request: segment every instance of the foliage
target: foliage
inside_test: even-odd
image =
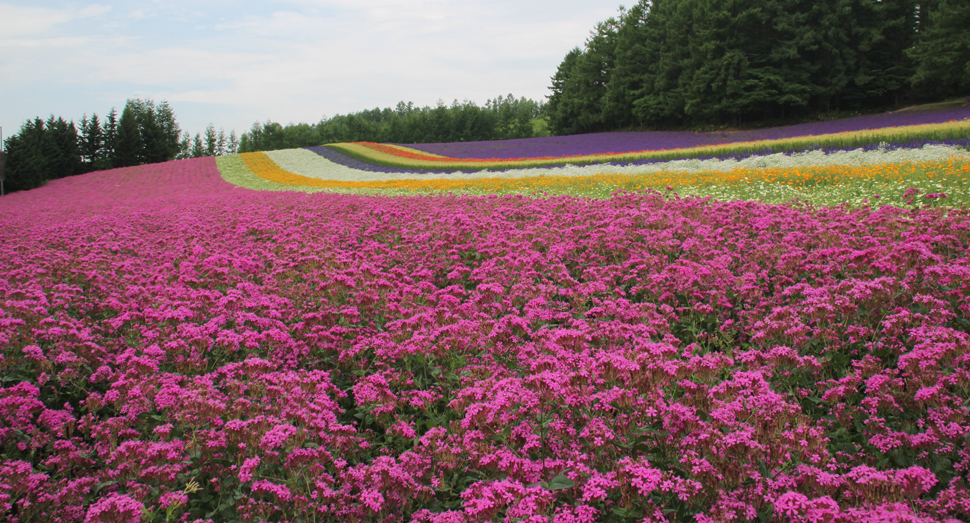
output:
[[[964,207],[970,205],[970,155],[957,148],[930,146],[921,149],[824,151],[790,155],[757,155],[736,159],[686,160],[639,166],[597,166],[520,169],[470,176],[465,173],[387,173],[383,176],[338,164],[304,149],[274,151],[266,153],[245,153],[235,158],[239,163],[219,163],[224,179],[239,186],[261,190],[288,190],[390,195],[441,194],[511,194],[608,198],[617,191],[638,192],[656,190],[685,196],[710,197],[721,201],[752,200],[775,204],[797,201],[819,205],[861,207],[904,206],[933,206]],[[915,190],[921,191],[919,197],[907,196]]]
[[[376,109],[322,119],[318,124],[292,124],[285,126],[274,122],[254,123],[251,129],[240,137],[239,152],[264,151],[321,145],[327,143],[351,141],[372,141],[402,143],[451,142],[526,138],[536,136],[544,127],[535,121],[543,115],[543,105],[524,98],[516,99],[510,95],[489,100],[483,108],[467,100],[460,104],[456,99],[450,107],[440,101],[435,107],[416,107],[411,103],[400,102],[395,108]]]
[[[417,149],[394,145],[365,142],[327,144],[329,148],[362,161],[391,168],[464,171],[501,170],[521,168],[620,162],[650,162],[692,158],[799,152],[818,149],[841,149],[878,146],[883,143],[965,142],[970,136],[970,120],[835,133],[813,136],[800,136],[669,149],[570,155],[556,157],[492,158],[458,158],[433,155]]]
[[[965,2],[945,0],[924,3],[913,0],[836,0],[825,2],[798,0],[642,0],[628,11],[621,8],[619,16],[597,25],[583,48],[569,51],[553,77],[548,107],[552,133],[559,135],[594,132],[632,126],[659,128],[725,123],[734,126],[773,119],[802,118],[821,112],[870,109],[898,105],[905,98],[939,99],[968,94],[970,48],[964,28],[970,14]]]
[[[11,192],[39,187],[49,180],[74,175],[80,171],[80,157],[77,145],[78,137],[76,128],[73,122],[67,122],[51,115],[47,122],[39,118],[24,123],[19,133],[6,139],[5,144],[7,155],[4,187],[6,192]]]
[[[233,129],[227,137],[224,129],[220,128],[217,133],[213,124],[209,123],[203,135],[197,132],[194,138],[190,136],[188,132],[184,133],[180,142],[179,153],[175,158],[180,159],[197,158],[205,156],[220,156],[237,154],[240,144],[239,138]]]
[[[143,142],[139,123],[135,108],[129,103],[123,110],[119,121],[115,144],[114,155],[112,159],[113,165],[117,167],[127,167],[139,164],[144,155],[139,153],[142,151]]]
[[[51,116],[46,122],[38,118],[25,123],[18,134],[6,139],[5,146],[10,152],[7,168],[8,174],[5,188],[14,191],[36,188],[51,180],[82,173],[112,168],[162,162],[174,159],[180,152],[179,131],[172,108],[164,101],[157,105],[151,100],[129,99],[119,119],[114,108],[102,123],[95,112],[90,118],[82,116],[79,130],[73,122]]]
[[[914,84],[928,88],[939,93],[970,93],[970,34],[965,30],[970,24],[970,4],[956,0],[941,0],[920,4],[920,20],[926,20],[928,27],[920,32],[918,46],[908,52],[918,66],[912,80]]]

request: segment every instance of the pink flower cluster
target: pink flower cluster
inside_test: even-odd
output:
[[[0,199],[0,512],[9,521],[111,522],[156,521],[415,521],[423,523],[649,521],[966,521],[970,516],[970,212],[957,209],[836,209],[678,198],[673,193],[617,194],[610,200],[446,197],[378,198],[342,195],[258,193],[222,183],[210,158],[89,174]]]

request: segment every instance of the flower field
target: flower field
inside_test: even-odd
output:
[[[549,166],[469,172],[435,168],[436,160],[411,167],[385,167],[328,147],[195,159],[91,173],[0,198],[0,510],[8,521],[112,522],[225,521],[473,523],[490,521],[559,522],[947,522],[970,521],[970,226],[966,122],[957,119],[941,144],[923,128],[909,128],[916,136],[873,130],[877,143],[749,153],[750,141],[716,154],[590,164],[561,158]],[[450,151],[413,152],[434,158]]]
[[[970,118],[970,107],[940,110],[908,111],[861,116],[839,120],[754,130],[705,133],[677,132],[657,132],[651,133],[619,132],[498,141],[427,144],[417,144],[408,146],[426,153],[457,158],[495,158],[550,157],[603,154],[626,151],[661,150],[682,149],[722,144],[778,140],[814,136],[943,123],[962,120]]]

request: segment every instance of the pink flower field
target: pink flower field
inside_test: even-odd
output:
[[[610,199],[441,196],[390,197],[252,191],[223,182],[212,157],[86,174],[0,198],[0,517],[11,522],[125,523],[182,521],[391,522],[445,523],[502,522],[970,522],[970,211],[958,208],[834,208],[676,197],[672,192],[615,193]]]

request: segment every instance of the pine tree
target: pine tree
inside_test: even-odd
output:
[[[637,92],[632,111],[638,119],[658,127],[667,127],[680,125],[688,119],[685,110],[687,93],[693,73],[690,42],[694,35],[694,9],[692,0],[659,0],[653,2],[644,24],[643,34],[644,58],[646,69],[642,81],[643,89]]]
[[[219,131],[216,146],[216,156],[223,156],[227,154],[227,138],[224,129],[220,127]]]
[[[176,120],[174,112],[167,101],[162,100],[156,108],[156,122],[160,131],[162,145],[156,161],[169,161],[177,157],[180,150],[180,140],[181,130]]]
[[[206,128],[204,137],[205,151],[205,156],[217,156],[217,146],[218,138],[214,126],[211,122]]]
[[[658,57],[647,49],[647,23],[650,18],[651,4],[648,0],[641,0],[624,15],[617,36],[616,56],[614,69],[606,89],[605,117],[618,126],[644,123],[633,110],[635,102],[643,93],[649,67]]]
[[[553,133],[558,135],[575,134],[581,132],[577,124],[579,113],[579,104],[575,101],[576,94],[573,87],[575,83],[574,78],[577,74],[577,67],[584,52],[577,46],[567,54],[559,65],[555,74],[552,78],[551,94],[548,99],[547,109],[549,116],[549,125]]]
[[[88,172],[98,170],[102,168],[104,152],[103,151],[105,138],[101,123],[96,113],[93,113],[91,119],[87,121],[83,120],[81,125],[80,152],[84,164],[83,171]]]
[[[129,99],[126,104],[126,109],[130,108],[137,122],[140,141],[140,145],[137,156],[137,164],[159,163],[167,160],[167,145],[159,122],[154,103],[151,99]]]
[[[205,147],[202,140],[201,136],[198,132],[194,138],[192,144],[190,153],[192,158],[198,158],[202,157],[206,155]]]
[[[176,159],[186,159],[191,158],[191,138],[190,134],[186,130],[183,134],[179,144],[179,151],[176,156]]]
[[[50,177],[50,164],[48,156],[50,136],[47,134],[44,121],[38,117],[33,120],[25,122],[17,135],[11,136],[5,140],[6,159],[4,189],[8,192],[33,189],[42,186]]]
[[[234,129],[230,133],[229,137],[227,153],[231,155],[237,154],[239,149],[240,144],[239,139]]]
[[[693,37],[690,42],[693,72],[687,94],[685,111],[697,121],[714,122],[729,122],[737,126],[745,116],[754,115],[775,104],[778,99],[777,72],[769,59],[775,37],[772,21],[768,16],[767,5],[773,0],[698,0],[699,11],[695,15]]]
[[[81,156],[82,168],[85,172],[90,172],[90,167],[93,162],[93,160],[89,158],[88,152],[87,139],[88,130],[89,130],[90,121],[85,113],[80,120],[78,145]]]
[[[55,118],[52,114],[45,125],[49,139],[44,142],[47,146],[46,153],[49,159],[49,168],[48,179],[62,178],[76,174],[80,171],[81,160],[78,145],[78,133],[73,121],[69,122],[60,117]]]
[[[765,11],[771,26],[771,37],[763,43],[762,51],[767,53],[772,75],[771,84],[777,91],[777,96],[771,105],[777,112],[777,116],[781,118],[807,112],[814,92],[811,76],[818,70],[807,57],[818,47],[814,40],[814,30],[808,23],[809,11],[814,0],[776,0],[765,3]]]
[[[964,0],[939,0],[938,4],[931,7],[924,3],[919,4],[919,25],[918,40],[915,48],[909,51],[909,56],[914,60],[915,70],[911,80],[912,84],[937,97],[966,95],[970,93],[970,33],[967,29],[970,25],[970,4]]]
[[[117,139],[118,122],[116,109],[112,107],[105,120],[103,126],[103,135],[104,137],[101,162],[103,163],[98,169],[110,169],[116,166],[114,162]]]
[[[913,73],[912,62],[905,50],[914,47],[916,34],[916,0],[855,0],[852,5],[853,13],[853,33],[855,37],[853,45],[856,51],[856,59],[852,72],[852,81],[845,86],[842,99],[851,107],[883,106],[899,102],[903,91]]]
[[[142,144],[139,127],[135,110],[131,104],[126,104],[117,125],[114,152],[112,163],[115,167],[126,167],[138,165],[142,154]]]

